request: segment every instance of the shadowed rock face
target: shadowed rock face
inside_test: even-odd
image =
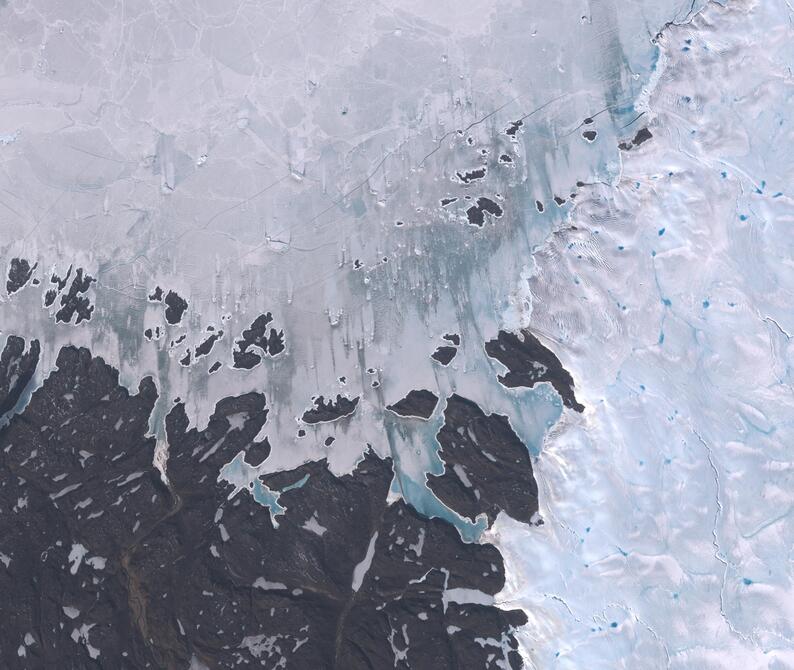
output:
[[[487,415],[472,401],[455,394],[448,399],[444,414],[445,423],[436,437],[441,447],[440,456],[445,465],[444,474],[428,476],[428,486],[446,505],[459,514],[474,520],[480,514],[486,514],[490,526],[501,510],[518,521],[529,522],[538,509],[537,488],[528,451],[513,431],[506,417],[495,414]]]
[[[269,455],[268,441],[254,441],[268,418],[264,395],[253,393],[220,400],[205,430],[190,429],[183,403],[176,403],[165,420],[169,451],[167,487],[151,464],[155,445],[146,432],[157,392],[150,377],[143,380],[134,396],[118,384],[118,373],[86,350],[67,347],[60,352],[55,369],[0,435],[0,587],[5,595],[1,601],[0,664],[3,668],[59,667],[80,669],[187,668],[194,659],[210,668],[257,667],[335,668],[520,668],[513,628],[526,622],[524,613],[503,611],[489,604],[460,604],[457,589],[473,589],[476,602],[487,602],[504,584],[503,560],[494,546],[462,543],[457,531],[445,521],[424,519],[403,502],[386,502],[393,477],[391,462],[368,452],[351,474],[335,477],[321,460],[290,471],[260,476],[260,483],[278,494],[279,514],[275,517],[244,488],[236,492],[217,473],[241,451],[247,463],[258,463]],[[3,361],[20,359],[17,341],[8,349]]]
[[[392,405],[387,406],[387,409],[400,416],[427,419],[431,416],[438,403],[438,397],[430,391],[422,389],[423,390],[412,390],[402,399]]]
[[[576,400],[574,393],[574,381],[569,372],[565,370],[556,355],[547,348],[528,330],[522,330],[519,334],[500,331],[496,339],[486,342],[485,349],[488,356],[496,359],[508,369],[507,374],[498,376],[499,381],[508,388],[523,387],[531,388],[542,382],[549,382],[561,397],[564,405],[578,412],[583,412],[585,407]]]

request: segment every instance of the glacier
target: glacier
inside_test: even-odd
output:
[[[571,215],[570,228],[535,254],[536,272],[530,279],[533,327],[555,342],[565,365],[581,385],[586,416],[567,415],[547,436],[538,463],[542,514],[551,521],[527,537],[506,517],[493,530],[512,567],[511,583],[500,597],[532,614],[523,640],[533,667],[794,668],[789,597],[792,589],[791,448],[791,302],[794,280],[788,257],[792,216],[791,186],[794,168],[791,121],[792,8],[786,3],[713,3],[687,25],[671,28],[662,36],[658,75],[644,96],[655,140],[624,154],[616,181],[592,187]]]
[[[197,487],[234,487],[212,521],[220,535],[205,553],[216,559],[228,550],[232,516],[251,503],[260,531],[307,512],[299,526],[325,542],[327,523],[298,501],[363,472],[389,493],[389,524],[419,533],[414,558],[433,528],[406,512],[454,525],[472,556],[497,546],[505,561],[506,584],[493,602],[524,611],[529,623],[514,625],[523,663],[530,668],[794,667],[792,644],[789,469],[791,296],[788,228],[794,160],[789,123],[794,9],[785,1],[559,2],[552,8],[531,1],[344,3],[97,2],[78,7],[50,0],[0,6],[0,35],[6,51],[0,83],[0,227],[8,282],[0,300],[4,334],[37,341],[35,369],[3,414],[9,426],[54,385],[64,407],[82,406],[84,389],[64,390],[63,347],[85,347],[116,370],[130,406],[147,406],[147,434],[161,486],[170,487],[176,502],[170,509],[140,463],[112,483],[151,494],[159,524],[180,512],[190,463],[173,445],[192,445]],[[498,422],[530,451],[540,510],[529,522],[461,513],[427,486],[450,469],[439,439],[455,396],[483,409],[483,433],[468,430],[469,447]],[[484,347],[498,335],[524,329],[534,333],[573,378],[581,414],[549,383],[506,389],[504,368]],[[305,638],[248,634],[238,662],[298,652]],[[386,409],[422,388],[441,398],[426,418],[406,419]],[[73,636],[94,661],[110,653],[95,622],[86,619]],[[366,566],[354,592],[385,550],[385,529],[365,532]],[[409,637],[404,627],[388,636],[395,663],[411,663]],[[93,501],[64,470],[56,495]],[[30,658],[36,646],[14,638],[10,658]],[[488,645],[514,663],[507,639],[487,638]],[[475,475],[458,462],[453,469],[465,489]],[[183,667],[205,667],[202,654],[190,649]],[[17,565],[12,548],[0,542],[4,566]],[[394,465],[388,486],[374,457]],[[266,574],[260,584],[289,583]]]

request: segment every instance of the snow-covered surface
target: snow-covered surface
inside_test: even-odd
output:
[[[271,405],[267,435],[275,450],[266,467],[272,471],[328,455],[333,472],[348,472],[369,442],[382,454],[393,453],[414,473],[433,466],[433,449],[415,455],[410,435],[383,435],[383,407],[413,388],[457,389],[489,410],[510,415],[520,436],[537,451],[545,428],[557,419],[559,400],[546,390],[505,394],[481,346],[485,338],[527,321],[526,278],[532,267],[531,252],[565,216],[551,196],[570,194],[576,181],[593,174],[606,179],[617,168],[619,130],[637,116],[632,104],[651,75],[657,52],[649,37],[670,20],[689,16],[690,1],[584,4],[575,0],[546,5],[503,0],[475,3],[402,1],[386,6],[355,0],[337,6],[315,0],[273,5],[210,2],[79,7],[38,0],[4,7],[0,38],[6,53],[0,85],[0,131],[16,139],[2,146],[0,233],[7,263],[15,255],[38,263],[39,288],[29,284],[0,305],[4,329],[44,339],[39,382],[65,342],[86,345],[121,370],[121,380],[134,389],[142,375],[152,374],[161,393],[151,423],[164,448],[162,420],[175,397],[182,398],[195,425],[204,426],[218,398],[251,390],[264,391]],[[98,279],[87,292],[95,306],[91,321],[57,328],[41,297],[53,269],[63,276],[71,263]],[[230,369],[232,344],[257,315],[269,311],[286,338],[286,350],[249,372]],[[339,392],[363,398],[350,421],[310,428],[305,439],[297,439],[297,420],[315,395]],[[500,202],[505,214],[479,229],[466,224],[464,196],[488,196]],[[190,303],[180,326],[165,324],[162,304],[146,300],[155,286],[176,291]],[[444,369],[428,358],[448,331],[461,334],[460,352]],[[211,353],[185,368],[178,360],[207,337],[208,325],[225,331]],[[461,185],[455,174],[487,162],[487,177],[471,186]],[[595,117],[599,141],[588,143],[580,135],[583,118]],[[525,125],[513,139],[503,131],[519,117]],[[501,151],[515,157],[510,167],[497,164]],[[144,330],[159,327],[166,333],[146,340]],[[217,358],[224,366],[210,377],[207,368]],[[447,195],[460,198],[452,207],[438,206]],[[536,213],[535,199],[547,204],[544,216]]]
[[[559,344],[562,361],[576,379],[588,409],[582,417],[568,415],[547,438],[537,467],[545,525],[528,534],[502,516],[494,533],[507,557],[510,582],[499,598],[525,607],[531,618],[523,640],[535,668],[794,668],[794,620],[791,551],[794,544],[792,335],[794,331],[794,247],[794,132],[791,101],[794,94],[794,12],[785,2],[735,2],[724,8],[712,4],[690,25],[668,30],[662,41],[664,56],[657,87],[647,99],[655,140],[625,154],[618,182],[592,188],[570,218],[577,228],[555,238],[536,255],[537,269],[531,283],[534,328]]]
[[[83,344],[121,370],[121,381],[135,389],[142,375],[152,375],[161,394],[150,425],[164,451],[163,416],[179,396],[195,425],[204,427],[217,399],[251,390],[265,392],[270,410],[265,432],[274,452],[262,465],[235,461],[224,470],[240,493],[256,476],[327,456],[334,473],[349,472],[368,444],[396,461],[402,492],[420,511],[449,518],[472,540],[483,526],[465,524],[426,491],[424,473],[440,471],[436,440],[443,402],[428,422],[399,422],[383,409],[417,387],[467,396],[489,412],[503,413],[537,459],[543,525],[529,529],[501,518],[490,535],[506,554],[510,581],[500,599],[529,612],[524,652],[535,667],[792,667],[790,425],[792,171],[792,8],[783,0],[713,4],[680,0],[621,2],[454,1],[242,3],[217,2],[63,3],[35,0],[0,7],[0,231],[4,268],[16,256],[39,263],[34,284],[0,300],[3,331],[43,340],[37,383],[51,370],[62,344]],[[564,413],[552,389],[505,391],[481,345],[500,329],[528,325],[549,344],[575,379],[586,414]],[[53,269],[62,275],[72,263],[98,279],[88,293],[96,308],[89,323],[57,326],[41,299]],[[258,315],[270,311],[287,349],[248,372],[231,369],[233,343]],[[313,396],[362,396],[352,417],[296,432]],[[166,325],[162,304],[146,299],[156,285],[177,291],[190,302],[181,325]],[[464,195],[493,197],[505,211],[478,229],[466,223]],[[428,357],[450,331],[462,336],[458,355],[443,369]],[[208,326],[225,331],[210,354],[185,367],[178,360],[208,336]],[[654,139],[622,154],[616,146],[649,121]],[[486,160],[485,179],[467,187],[455,175]],[[277,514],[272,492],[256,490],[257,500]],[[274,641],[251,639],[242,644],[262,654]],[[580,135],[585,118],[594,118],[595,142]],[[525,124],[512,140],[503,130],[520,117]],[[72,569],[78,570],[88,550],[75,550]],[[158,327],[166,334],[149,340],[143,331]],[[502,151],[514,157],[509,167],[496,161]],[[88,646],[89,626],[74,635]]]

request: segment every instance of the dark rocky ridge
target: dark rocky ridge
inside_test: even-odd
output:
[[[505,130],[505,134],[514,139],[521,128],[524,124],[523,120],[520,119],[511,123]]]
[[[538,490],[527,448],[511,428],[507,417],[496,414],[487,415],[471,400],[454,394],[448,399],[444,414],[445,423],[436,437],[441,447],[440,456],[445,465],[444,474],[428,476],[428,486],[450,509],[474,521],[479,514],[486,514],[490,526],[500,511],[504,511],[514,519],[528,523],[538,510]]]
[[[34,271],[38,264],[36,263],[31,266],[28,260],[20,258],[12,258],[7,276],[6,289],[9,296],[22,289],[30,280]]]
[[[73,267],[74,266],[70,265],[65,276],[61,278],[58,274],[53,273],[50,278],[50,284],[56,285],[56,288],[50,289],[45,292],[44,299],[44,306],[49,307],[53,304],[57,296],[65,287],[71,274]]]
[[[3,668],[72,668],[76,670],[160,668],[185,670],[194,659],[210,668],[281,667],[351,670],[386,667],[456,669],[521,668],[513,629],[527,621],[522,612],[444,600],[446,589],[477,589],[487,598],[504,586],[503,562],[494,546],[463,543],[451,524],[421,517],[405,503],[386,503],[393,476],[391,463],[368,452],[352,474],[336,478],[322,461],[261,478],[286,510],[276,520],[244,490],[230,499],[231,488],[218,480],[219,469],[241,451],[255,464],[270,454],[267,441],[253,441],[268,418],[264,395],[252,393],[220,400],[205,430],[190,428],[183,402],[176,403],[165,420],[169,451],[167,487],[151,464],[155,439],[147,436],[148,419],[157,395],[152,379],[144,378],[134,396],[118,384],[118,373],[86,350],[67,346],[58,355],[57,368],[0,434],[0,583],[4,596],[1,601],[0,664]],[[13,386],[6,367],[0,365],[1,389]]]
[[[631,141],[626,141],[619,143],[618,148],[624,151],[628,151],[635,147],[639,146],[653,137],[652,133],[646,127],[639,130]]]
[[[175,325],[180,323],[185,312],[188,306],[188,302],[173,290],[169,290],[163,301],[166,305],[165,316],[166,321],[171,325]],[[158,286],[154,293],[155,297],[159,288]]]
[[[94,307],[88,297],[84,295],[96,279],[84,272],[83,268],[78,268],[67,293],[61,295],[60,308],[55,314],[56,322],[70,323],[76,315],[75,323],[78,324],[85,320],[90,320]],[[62,284],[57,280],[59,287],[58,291],[62,291]]]
[[[155,440],[146,437],[148,417],[157,395],[151,378],[142,381],[135,396],[118,385],[118,374],[86,350],[69,347],[59,352],[56,369],[33,395],[24,411],[14,417],[0,435],[0,461],[4,474],[0,482],[0,550],[5,558],[0,570],[4,627],[0,637],[0,666],[7,668],[77,668],[136,667],[134,660],[121,658],[122,650],[132,650],[140,607],[134,595],[136,587],[125,572],[124,561],[129,545],[168,512],[169,503],[151,463]],[[34,641],[27,645],[25,635],[30,634]],[[82,627],[94,623],[90,631]]]
[[[217,341],[222,338],[224,333],[222,329],[210,335],[195,348],[195,357],[198,358],[209,354]]]
[[[431,357],[442,365],[446,366],[450,363],[457,353],[457,347],[455,346],[441,345],[431,355]]]
[[[233,352],[234,367],[240,369],[252,369],[261,363],[264,355],[272,357],[281,353],[285,350],[284,331],[270,327],[268,334],[268,326],[273,320],[272,314],[268,312],[257,317],[248,328],[242,332],[241,338],[236,341],[236,347]],[[249,349],[260,349],[261,354]]]
[[[503,209],[494,201],[486,197],[478,197],[475,204],[469,207],[466,211],[467,217],[469,224],[481,227],[484,223],[486,213],[499,219],[503,214]]]
[[[40,348],[38,340],[31,340],[29,350],[25,352],[25,339],[12,335],[7,338],[0,360],[0,419],[15,407],[25,389],[33,377],[39,360]]]
[[[322,395],[314,399],[314,407],[306,410],[302,416],[302,422],[309,424],[332,422],[353,414],[357,407],[360,398],[355,396],[352,400],[337,393],[336,399],[330,399],[326,401]]]
[[[481,180],[487,175],[487,167],[484,166],[479,168],[475,168],[470,170],[458,171],[455,174],[456,179],[461,183],[465,185],[469,185],[473,182]]]
[[[387,406],[386,409],[400,416],[427,419],[431,416],[438,403],[438,396],[428,390],[412,390],[403,398],[394,404]]]
[[[574,380],[568,371],[564,369],[557,356],[542,344],[530,331],[525,329],[518,334],[504,331],[499,332],[497,338],[486,343],[485,348],[487,355],[501,362],[508,370],[507,374],[498,376],[499,381],[508,388],[524,387],[533,388],[537,383],[549,382],[561,397],[564,405],[578,412],[583,412],[585,407],[576,400],[574,393]]]

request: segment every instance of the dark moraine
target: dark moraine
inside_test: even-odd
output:
[[[368,452],[352,473],[336,478],[322,461],[261,478],[286,510],[275,519],[244,490],[231,498],[232,488],[217,478],[221,468],[242,450],[250,464],[269,456],[268,443],[254,441],[268,418],[265,397],[255,392],[219,401],[205,430],[192,429],[183,403],[177,402],[167,416],[168,486],[151,464],[156,441],[148,435],[148,420],[158,394],[151,378],[144,378],[133,395],[118,384],[118,373],[84,349],[62,348],[56,368],[0,435],[0,577],[1,652],[3,668],[154,669],[281,667],[344,670],[429,668],[471,670],[521,667],[514,630],[526,622],[525,614],[485,604],[459,604],[444,598],[447,589],[475,589],[487,600],[504,587],[504,564],[495,546],[463,543],[451,524],[422,517],[404,502],[386,502],[394,474],[391,463]]]
[[[38,264],[36,263],[31,266],[28,260],[21,258],[13,258],[10,263],[7,278],[6,289],[9,296],[22,289],[30,280]]]
[[[188,302],[173,290],[169,290],[164,299],[164,302],[166,306],[165,315],[166,322],[171,325],[175,325],[180,323],[184,314],[188,306]]]
[[[386,409],[400,416],[427,419],[432,415],[438,403],[438,396],[428,390],[423,389],[419,390],[412,390],[402,399],[395,403],[386,407]]]
[[[486,342],[485,347],[487,355],[501,362],[508,370],[507,374],[498,376],[499,381],[508,388],[525,387],[531,388],[542,382],[549,382],[561,397],[564,405],[582,413],[585,407],[576,400],[574,393],[574,379],[562,365],[556,355],[542,344],[530,331],[525,329],[518,333],[500,331],[496,339]]]
[[[40,348],[38,340],[32,340],[27,352],[25,339],[10,334],[7,339],[0,358],[0,420],[15,407],[25,389],[32,379],[39,360]]]
[[[352,400],[337,393],[336,399],[329,399],[326,401],[322,395],[314,399],[314,407],[306,410],[302,416],[303,423],[312,424],[323,423],[335,421],[353,414],[357,408],[360,398],[355,396]]]
[[[504,164],[511,164],[514,162],[512,157],[508,154],[501,154],[499,157],[499,163]]]
[[[277,330],[273,327],[267,328],[273,321],[272,313],[268,312],[257,317],[252,323],[249,328],[243,331],[240,339],[235,342],[236,347],[233,352],[234,367],[240,369],[251,369],[262,362],[264,355],[272,357],[277,355],[285,350],[285,343],[283,330]],[[259,353],[250,349],[257,349],[262,353]]]
[[[457,353],[457,347],[443,345],[445,346],[439,346],[431,355],[431,357],[442,365],[446,366],[453,360]]]
[[[489,525],[494,521],[499,512],[503,511],[516,520],[528,523],[538,510],[537,488],[528,451],[512,429],[507,418],[497,414],[486,414],[472,401],[455,394],[448,399],[444,414],[445,422],[437,436],[441,449],[439,454],[445,465],[444,474],[428,476],[428,485],[438,498],[454,511],[473,520],[481,513],[487,516]]]
[[[61,306],[55,316],[57,322],[68,323],[76,316],[75,324],[78,324],[85,320],[90,320],[94,308],[89,299],[85,294],[96,279],[84,272],[83,268],[78,268],[67,293],[61,295],[60,302]]]

